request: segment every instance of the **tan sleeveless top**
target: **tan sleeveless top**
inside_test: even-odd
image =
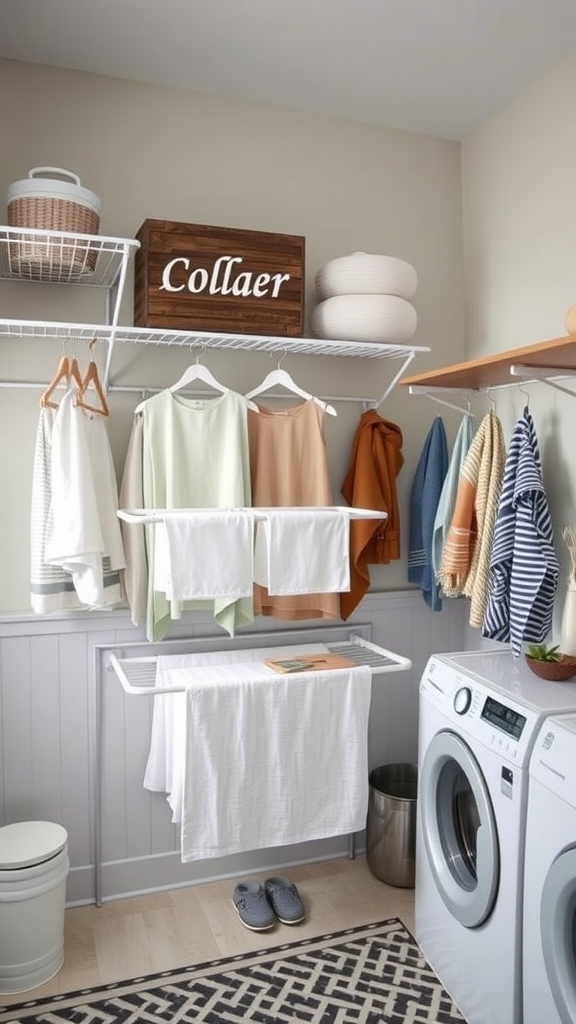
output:
[[[332,497],[324,432],[324,410],[310,399],[296,406],[276,411],[259,405],[259,412],[248,410],[248,427],[252,500],[254,506],[284,507],[289,506],[332,506]],[[313,594],[286,596],[270,596],[266,588],[254,585],[254,613],[292,621],[319,618],[340,618],[339,594]]]

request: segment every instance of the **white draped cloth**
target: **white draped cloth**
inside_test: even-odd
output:
[[[368,666],[281,675],[263,663],[265,658],[291,658],[298,653],[322,653],[328,648],[318,644],[246,651],[216,652],[206,655],[159,656],[157,668],[157,686],[182,685],[185,692],[156,697],[151,748],[144,782],[145,788],[166,792],[174,823],[180,823],[183,862],[218,857],[245,851],[281,846],[359,831],[365,827],[368,802],[368,722],[371,693],[371,672]]]

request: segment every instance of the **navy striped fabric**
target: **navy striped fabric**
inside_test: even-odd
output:
[[[545,640],[550,631],[559,574],[559,564],[554,550],[552,524],[542,477],[538,444],[531,415],[526,407],[514,430],[507,454],[491,553],[488,602],[482,629],[483,636],[500,641],[510,641],[513,653],[520,654],[523,642],[539,643]]]

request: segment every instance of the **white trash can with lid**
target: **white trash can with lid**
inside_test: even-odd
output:
[[[64,962],[64,920],[66,883],[69,867],[67,848],[67,832],[60,824],[44,821],[26,821],[0,827],[0,993],[18,993],[39,986],[57,974]]]

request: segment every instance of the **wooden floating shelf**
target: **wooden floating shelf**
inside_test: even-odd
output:
[[[565,370],[569,373],[576,371],[576,335],[567,335],[561,337],[468,361],[419,374],[402,377],[398,384],[406,386],[424,387],[430,390],[439,389],[478,390],[519,382],[511,374],[510,367],[516,364],[540,370],[552,369],[560,371]]]

